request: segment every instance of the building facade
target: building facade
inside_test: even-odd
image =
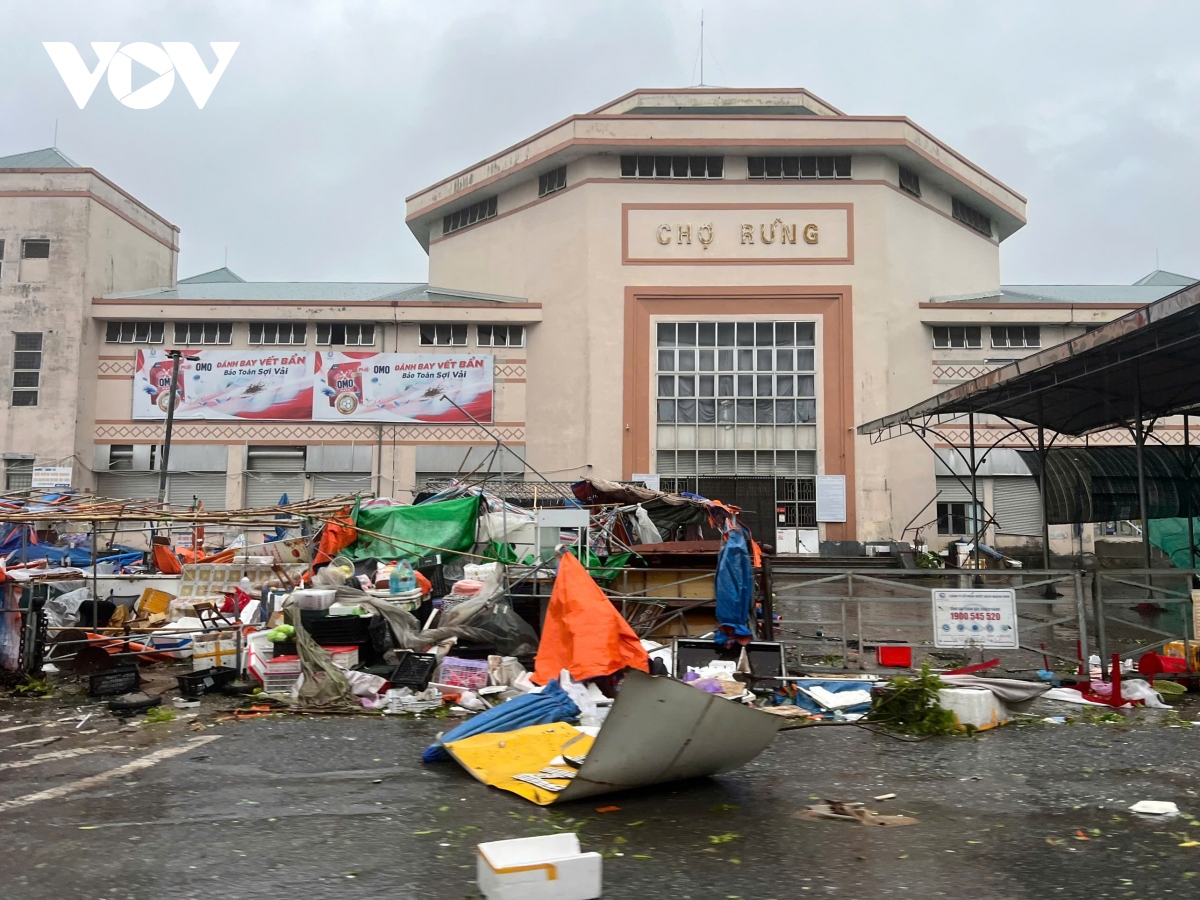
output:
[[[330,420],[318,397],[307,419],[185,417],[176,424],[169,476],[171,500],[242,506],[363,489],[407,499],[426,481],[465,472],[493,472],[497,479],[641,478],[741,503],[784,551],[815,550],[820,543],[912,539],[911,525],[950,536],[973,512],[960,495],[951,446],[876,445],[854,434],[855,427],[1039,348],[1064,340],[1177,289],[1166,272],[1134,287],[1008,287],[1000,283],[1000,244],[1025,223],[1025,199],[906,118],[848,116],[804,90],[704,89],[634,92],[590,113],[573,117],[407,198],[407,223],[429,255],[429,284],[254,283],[223,270],[175,281],[175,229],[94,173],[65,161],[36,167],[0,158],[0,207],[7,250],[0,276],[4,334],[15,355],[1,416],[11,475],[34,461],[75,459],[77,485],[108,495],[145,496],[156,483],[162,420],[135,414],[144,361],[170,346],[202,352],[305,354],[316,361],[380,355],[486,358],[491,377],[491,407],[481,421]],[[1035,536],[1027,511],[1032,480],[1012,452],[995,455],[984,502],[997,507],[988,538]],[[39,376],[38,411],[22,408],[29,358],[16,355],[38,332],[61,368]],[[48,282],[24,282],[12,255],[33,240],[50,240]],[[52,331],[59,310],[75,325],[70,337]],[[54,309],[24,299],[55,290]]]

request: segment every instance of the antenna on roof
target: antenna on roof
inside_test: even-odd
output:
[[[57,149],[57,141],[58,123],[59,121],[56,117],[55,121],[54,134],[54,138],[52,146],[53,149]]]
[[[227,268],[228,264],[228,249],[227,244],[224,249],[224,261],[223,265]]]
[[[704,11],[702,8],[701,13],[700,40],[700,86],[704,86]]]

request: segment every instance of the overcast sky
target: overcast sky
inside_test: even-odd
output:
[[[504,0],[500,2],[185,2],[41,1],[5,7],[0,43],[0,156],[51,145],[57,118],[59,148],[83,165],[94,167],[182,229],[181,276],[223,264],[252,280],[425,280],[427,258],[404,224],[404,197],[571,114],[585,112],[636,87],[675,87],[695,84],[700,10],[706,10],[706,83],[743,87],[803,86],[850,114],[906,115],[1029,199],[1029,224],[1002,245],[1002,279],[1008,283],[1130,283],[1156,266],[1200,276],[1200,49],[1200,2],[907,0],[766,0],[608,0]],[[208,41],[238,41],[241,45],[205,108],[199,111],[181,83],[156,109],[131,110],[117,102],[103,79],[85,110],[77,109],[41,42],[74,41],[92,66],[91,41],[190,41],[213,63]]]

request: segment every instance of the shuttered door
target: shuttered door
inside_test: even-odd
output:
[[[304,500],[305,484],[305,447],[258,447],[250,446],[248,453],[248,470],[246,474],[246,508],[257,508],[278,505],[282,495],[287,494],[289,502],[298,502]]]
[[[258,472],[246,472],[246,508],[258,508],[278,505],[283,494],[287,494],[289,502],[298,502],[304,500],[305,477],[303,472],[274,473]]]
[[[155,472],[102,472],[97,474],[96,493],[103,498],[138,500],[156,500],[158,495],[159,475]]]
[[[311,475],[313,482],[313,498],[322,499],[346,495],[372,492],[374,488],[374,479],[370,473],[315,473]]]
[[[1040,491],[1036,479],[1031,477],[995,477],[994,482],[994,513],[1000,533],[1020,535],[1038,535],[1042,534]]]
[[[951,476],[939,476],[936,480],[936,486],[938,493],[937,502],[967,502],[971,501],[970,479],[964,476],[962,482]],[[981,502],[984,495],[983,482],[977,478],[976,490]]]
[[[202,501],[206,510],[221,510],[226,508],[226,492],[227,478],[225,472],[185,473],[173,472],[168,476],[168,502],[173,506],[184,508],[191,507],[194,498]]]

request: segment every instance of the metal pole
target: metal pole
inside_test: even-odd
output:
[[[1043,569],[1051,570],[1048,519],[1047,513],[1048,501],[1048,487],[1047,454],[1044,438],[1044,428],[1041,422],[1043,410],[1043,399],[1039,394],[1038,407],[1039,418],[1038,431],[1038,453],[1041,466],[1040,492],[1042,525],[1043,549]]]
[[[974,416],[973,412],[969,414],[971,487],[971,514],[973,525],[973,564],[977,579],[979,570],[979,547],[981,518],[978,500],[977,483],[977,469],[974,428]]]
[[[92,622],[93,628],[99,628],[100,626],[98,619],[98,565],[97,561],[98,551],[97,533],[98,523],[94,521],[91,524],[92,585],[92,609],[93,613]]]
[[[1140,371],[1135,371],[1134,400],[1134,433],[1136,458],[1138,498],[1142,529],[1142,556],[1143,568],[1147,570],[1151,569],[1151,556],[1149,536],[1149,508],[1145,475],[1144,453],[1145,433],[1142,420]]]
[[[1098,652],[1100,659],[1101,674],[1102,680],[1108,678],[1108,659],[1106,629],[1106,616],[1104,605],[1101,574],[1098,569],[1093,574],[1093,594],[1094,614],[1096,625],[1096,633]]]
[[[775,640],[774,627],[773,584],[772,566],[770,557],[763,553],[762,560],[762,574],[763,596],[761,607],[763,619],[763,626],[761,632],[764,640],[771,641]]]
[[[178,350],[170,350],[166,352],[172,359],[172,374],[165,428],[165,439],[162,457],[160,464],[160,473],[158,495],[158,505],[163,505],[165,501],[167,484],[168,466],[172,437],[174,416],[176,408],[179,370],[182,351]]]
[[[1081,573],[1077,570],[1074,575],[1074,590],[1078,621],[1080,654],[1082,658],[1082,662],[1085,673],[1090,673],[1090,667],[1088,662],[1089,654],[1086,614],[1086,610],[1083,598],[1082,578]]]
[[[1196,544],[1192,518],[1193,512],[1191,503],[1194,468],[1190,444],[1190,417],[1187,413],[1183,415],[1184,432],[1185,480],[1184,484],[1185,516],[1188,521],[1188,530],[1190,557],[1189,568],[1196,568]],[[1194,577],[1189,579],[1189,588],[1193,585],[1195,581]]]

